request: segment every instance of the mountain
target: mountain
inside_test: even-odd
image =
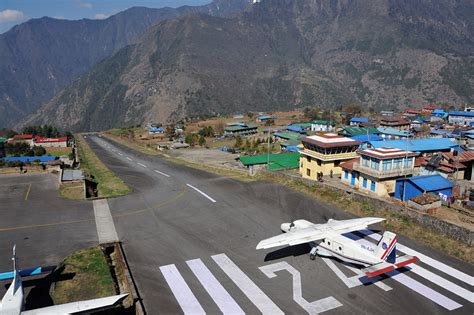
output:
[[[101,62],[59,93],[37,113],[29,119],[27,123],[46,123],[73,130],[96,130],[139,124],[145,121],[171,122],[184,117],[192,117],[258,110],[280,110],[317,104],[337,108],[346,103],[357,101],[372,109],[391,108],[434,101],[474,102],[474,57],[474,26],[469,12],[474,12],[474,2],[470,0],[264,0],[230,19],[200,14],[194,14],[162,22],[151,28],[137,43],[128,46]]]
[[[216,0],[209,4],[201,6],[184,6],[176,9],[170,8],[153,9],[141,7],[134,7],[103,20],[92,20],[86,19],[74,21],[54,19],[47,17],[31,20],[15,27],[0,36],[0,113],[0,126],[10,127],[29,114],[35,111],[43,102],[47,101],[79,75],[84,72],[103,59],[112,55],[127,45],[132,44],[152,26],[161,21],[192,13],[202,13],[219,16],[225,16],[245,9],[251,0]]]

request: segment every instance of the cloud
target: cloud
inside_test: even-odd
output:
[[[7,9],[3,11],[0,11],[0,23],[9,22],[13,22],[24,19],[26,17],[23,12],[16,10]]]
[[[54,19],[65,20],[65,17],[63,16],[53,16]]]
[[[93,5],[91,3],[85,2],[81,0],[76,0],[75,2],[76,4],[76,6],[80,7],[78,8],[92,9]]]
[[[94,17],[94,19],[96,19],[100,20],[108,18],[110,15],[99,13],[100,14],[95,14]]]

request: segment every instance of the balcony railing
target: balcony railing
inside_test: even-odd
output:
[[[405,168],[399,169],[383,170],[373,169],[369,167],[365,166],[362,166],[359,162],[355,162],[353,165],[353,169],[361,173],[370,175],[371,176],[378,178],[382,178],[397,177],[407,175],[413,175],[415,172],[413,168]]]
[[[314,158],[326,161],[337,160],[341,160],[355,158],[357,157],[357,153],[354,151],[355,152],[350,152],[331,154],[324,154],[314,151],[306,149],[302,149],[304,150],[300,150],[300,153],[304,155],[308,155]]]

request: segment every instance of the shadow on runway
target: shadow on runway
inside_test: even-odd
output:
[[[299,244],[301,245],[290,246],[276,250],[267,254],[265,257],[264,261],[269,261],[278,259],[290,256],[299,256],[307,254],[309,254],[311,247],[309,244]]]

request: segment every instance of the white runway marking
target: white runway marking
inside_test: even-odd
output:
[[[167,174],[157,170],[154,170],[155,172],[162,175],[166,177],[170,177],[171,176]]]
[[[126,159],[130,160],[131,161],[133,160],[131,158],[127,156]]]
[[[290,265],[285,261],[268,265],[260,267],[259,268],[267,277],[272,278],[278,276],[274,273],[276,272],[284,270],[288,271],[293,277],[293,300],[301,306],[308,314],[313,315],[325,312],[337,308],[343,305],[333,297],[331,296],[312,302],[308,302],[303,296],[302,291],[301,276],[300,272]]]
[[[236,302],[225,289],[218,281],[210,271],[204,264],[201,259],[194,259],[186,262],[192,271],[198,279],[207,292],[211,297],[223,313],[224,314],[229,314],[236,315],[240,314],[244,315],[245,313],[239,306]]]
[[[462,305],[451,299],[443,295],[423,284],[395,270],[386,274],[395,280],[427,298],[439,305],[449,310],[453,310],[462,307]],[[374,244],[364,239],[362,239],[352,233],[347,233],[351,238],[356,240],[357,242],[372,246]]]
[[[424,263],[433,267],[449,275],[470,285],[474,285],[474,277],[467,274],[449,266],[432,258],[412,249],[401,244],[397,242],[397,250],[409,255],[416,256]],[[380,234],[374,233],[369,230],[361,230],[360,232],[368,236],[377,241],[381,238]]]
[[[263,314],[268,315],[284,314],[280,308],[236,265],[224,254],[217,255],[211,256],[212,258],[226,274],[239,288],[250,300]]]
[[[118,151],[118,155],[123,156],[123,154],[119,152]]]
[[[110,211],[108,204],[107,199],[101,199],[99,200],[94,200],[93,203],[94,212],[99,242],[100,244],[114,242],[119,240]]]
[[[189,184],[185,184],[189,187],[193,189],[211,201],[211,202],[215,203],[217,201],[215,200],[208,195],[197,188]]]
[[[146,168],[147,166],[141,163],[136,163],[139,165]]]
[[[174,264],[170,264],[172,265],[161,266],[160,269],[171,290],[179,304],[185,314],[206,314],[204,310],[179,272]]]

